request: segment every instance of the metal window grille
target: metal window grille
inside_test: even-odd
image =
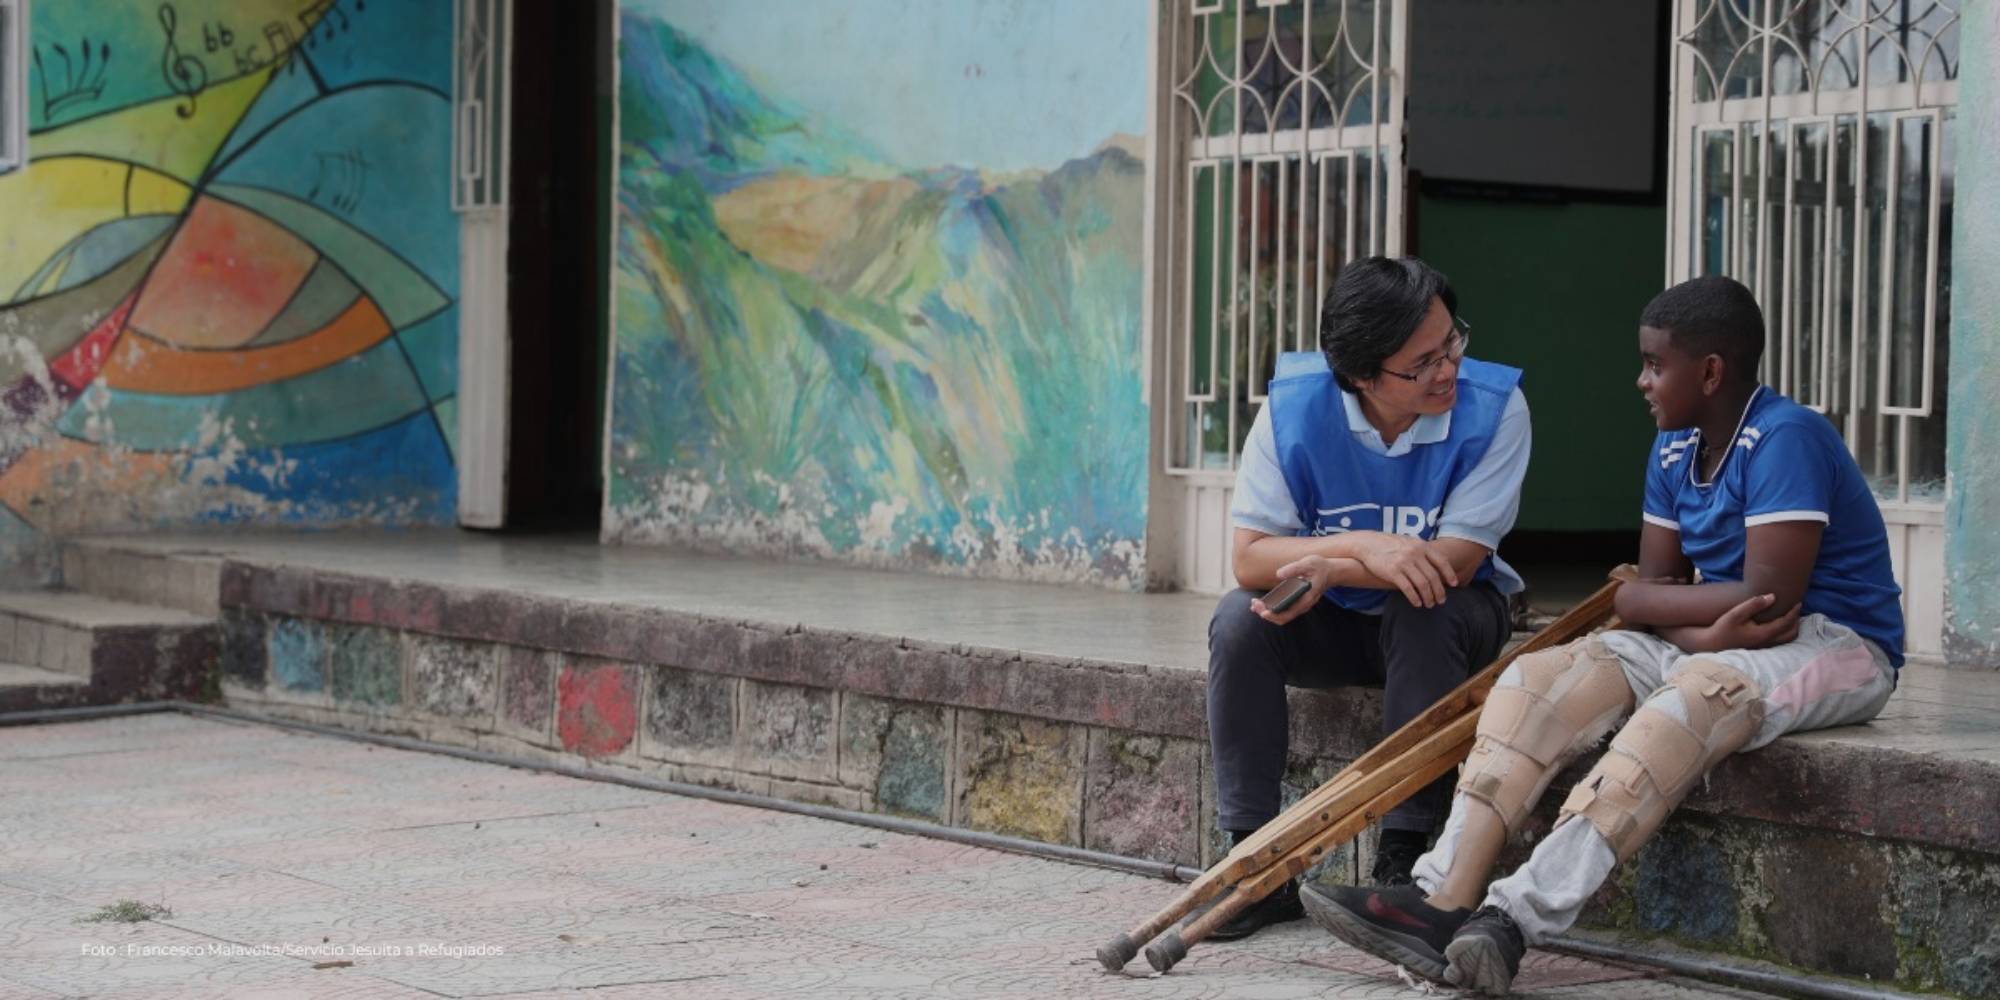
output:
[[[1233,468],[1280,351],[1316,349],[1318,304],[1334,273],[1353,256],[1401,252],[1404,85],[1407,8],[1391,0],[1181,0],[1165,28],[1169,35],[1163,71],[1169,102],[1167,133],[1178,149],[1163,196],[1163,246],[1172,249],[1163,325],[1168,332],[1166,472],[1219,485]]]
[[[1851,3],[1834,0],[1680,0],[1677,44],[1670,278],[1727,273],[1751,287],[1768,313],[1765,381],[1835,420],[1883,503],[1941,508],[1945,475],[1945,393],[1960,23],[1956,2]]]
[[[29,19],[28,0],[0,0],[0,172],[16,170],[26,165],[28,153],[28,47]]]
[[[457,0],[455,7],[455,39],[453,62],[454,131],[452,148],[453,206],[455,211],[503,207],[506,203],[509,94],[507,69],[511,62],[511,0]]]

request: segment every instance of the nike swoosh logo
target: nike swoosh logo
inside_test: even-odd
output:
[[[1371,914],[1399,924],[1418,929],[1427,929],[1426,925],[1421,921],[1396,908],[1383,904],[1378,894],[1371,894],[1368,899],[1368,909]]]

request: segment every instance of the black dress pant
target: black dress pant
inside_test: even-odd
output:
[[[1281,626],[1269,623],[1249,610],[1249,603],[1262,592],[1237,589],[1223,597],[1211,622],[1207,708],[1218,796],[1217,821],[1222,830],[1253,831],[1278,816],[1289,749],[1287,687],[1380,686],[1386,695],[1381,734],[1391,734],[1497,657],[1511,633],[1507,600],[1488,582],[1447,589],[1447,600],[1436,608],[1418,608],[1393,591],[1378,615],[1351,611],[1324,599],[1304,616]],[[1387,814],[1383,828],[1431,832],[1447,816],[1455,777],[1448,773]]]

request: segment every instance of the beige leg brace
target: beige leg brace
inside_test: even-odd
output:
[[[1564,803],[1558,825],[1580,814],[1596,825],[1622,863],[1634,853],[1711,767],[1747,742],[1763,721],[1761,694],[1752,680],[1725,664],[1693,658],[1640,707],[1587,778],[1578,784]]]
[[[1492,807],[1512,837],[1554,776],[1579,754],[1595,744],[1633,707],[1633,695],[1617,658],[1594,637],[1521,657],[1509,667],[1491,690],[1479,717],[1476,743],[1464,767],[1457,790]]]

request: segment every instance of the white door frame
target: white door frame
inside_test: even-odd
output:
[[[508,444],[511,342],[508,317],[507,274],[509,212],[506,199],[508,183],[512,0],[456,0],[453,60],[454,116],[452,154],[453,209],[459,214],[461,229],[460,264],[458,427],[455,452],[459,524],[469,527],[498,528],[505,524]]]

